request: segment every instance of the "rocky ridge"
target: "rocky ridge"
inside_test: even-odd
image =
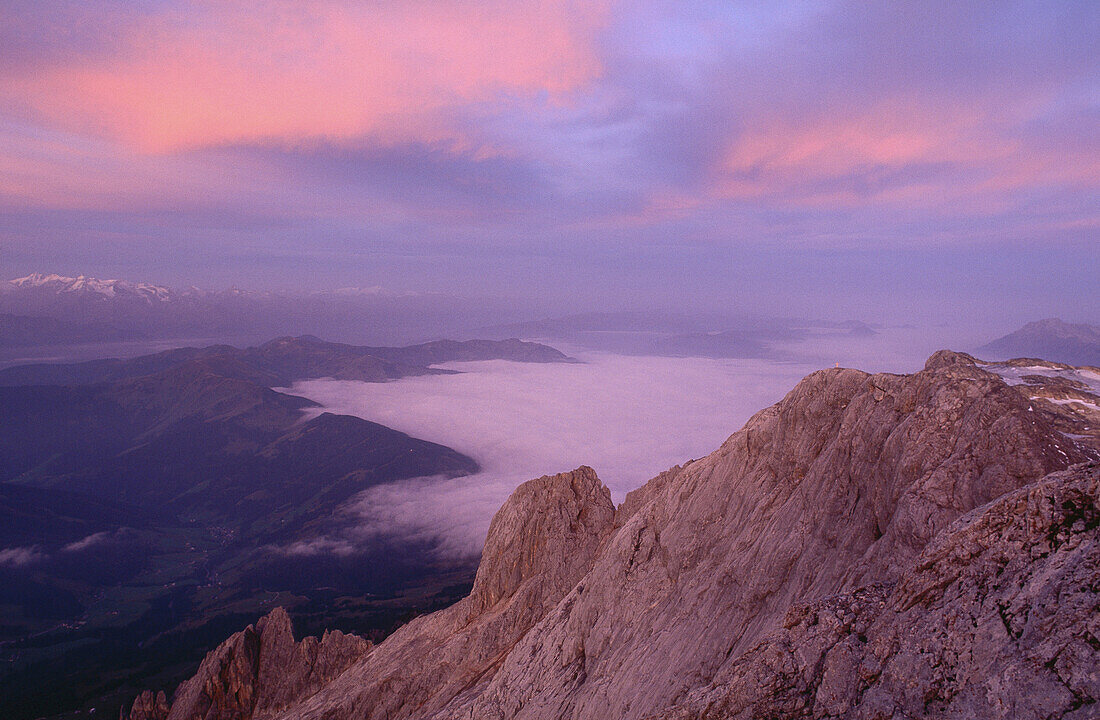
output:
[[[757,414],[710,456],[664,473],[628,497],[616,512],[594,473],[587,468],[522,485],[493,521],[475,588],[465,601],[407,624],[325,687],[273,717],[336,720],[340,718],[642,718],[667,711],[667,717],[915,717],[931,711],[1008,718],[1048,704],[1066,716],[1096,702],[1098,629],[1095,625],[1097,547],[1096,434],[1088,419],[1060,404],[1033,401],[1034,388],[1010,385],[968,356],[941,350],[920,373],[904,376],[832,369],[808,375],[782,402]],[[172,705],[172,717],[261,718],[227,708],[211,715],[175,715],[183,688]],[[1043,640],[1054,627],[1058,647]]]

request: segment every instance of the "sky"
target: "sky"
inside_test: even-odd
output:
[[[261,4],[236,1],[4,0],[0,3],[0,267],[12,276],[36,271],[105,276],[183,285],[289,288],[380,286],[397,291],[538,297],[556,307],[746,307],[881,320],[923,309],[929,320],[966,315],[1095,321],[1100,309],[1100,76],[1100,6],[1095,2],[918,2],[606,0],[276,0]]]

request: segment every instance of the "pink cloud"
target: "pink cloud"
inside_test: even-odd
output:
[[[1047,185],[1073,189],[1096,188],[1100,177],[1100,161],[1095,156],[1076,154],[1063,148],[1037,145],[1003,128],[1018,128],[1019,118],[1009,118],[1014,109],[978,99],[961,108],[927,98],[920,100],[886,100],[863,110],[787,117],[781,114],[754,118],[730,142],[714,166],[705,195],[713,202],[736,200],[805,208],[892,207],[908,211],[994,214],[1018,205],[1015,193]]]
[[[167,11],[130,26],[109,55],[59,62],[6,78],[10,98],[75,132],[95,132],[123,139],[148,152],[261,140],[291,142],[313,138],[342,139],[368,135],[387,141],[454,142],[467,151],[469,140],[447,121],[448,111],[457,106],[520,97],[562,102],[599,75],[601,68],[593,47],[594,34],[605,20],[604,4],[569,0],[466,3],[450,0],[404,3],[374,2],[359,4],[315,0],[307,3],[278,2],[264,7],[248,3],[205,3],[186,17]]]
[[[232,194],[254,203],[271,202],[270,197],[279,197],[279,181],[263,168],[238,162],[231,173],[222,165],[200,158],[148,157],[112,142],[96,141],[69,135],[45,137],[32,133],[11,132],[0,129],[0,204],[30,208],[64,208],[80,210],[157,208],[169,204],[180,205],[209,203]]]
[[[966,113],[949,114],[915,104],[886,103],[859,113],[801,117],[796,120],[778,117],[760,119],[731,142],[717,174],[721,195],[734,198],[767,198],[777,194],[807,204],[859,204],[871,196],[881,199],[912,194],[907,189],[923,182],[912,176],[859,193],[837,181],[871,170],[899,171],[918,165],[949,164],[963,167],[1001,161],[1013,155],[1012,144],[981,133],[979,117]]]

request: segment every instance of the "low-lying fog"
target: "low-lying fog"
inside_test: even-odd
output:
[[[782,398],[802,377],[821,366],[776,361],[630,356],[562,348],[584,362],[577,364],[529,364],[501,361],[454,363],[441,366],[462,374],[412,377],[389,383],[366,383],[326,380],[301,381],[288,391],[318,401],[325,411],[358,416],[455,449],[476,459],[484,470],[475,476],[453,479],[427,478],[378,487],[362,493],[341,515],[345,522],[330,537],[300,544],[299,552],[348,549],[381,534],[439,542],[440,553],[453,558],[478,554],[491,517],[515,487],[530,478],[569,470],[583,464],[594,467],[618,503],[628,492],[669,467],[712,452],[753,414]],[[863,351],[875,369],[910,370],[918,367],[928,348],[898,354],[876,343]]]

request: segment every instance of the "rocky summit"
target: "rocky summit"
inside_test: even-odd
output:
[[[133,703],[130,720],[194,719],[245,720],[600,718],[1093,718],[1100,713],[1100,402],[1088,383],[1075,381],[1073,401],[1063,397],[1067,371],[1028,371],[1027,380],[963,354],[941,351],[914,375],[869,374],[844,368],[811,373],[778,404],[761,411],[711,455],[660,474],[616,507],[590,468],[530,481],[517,489],[492,522],[472,594],[447,609],[417,618],[374,647],[346,637],[294,644],[287,616],[279,610],[211,652],[195,677],[168,698],[146,694]]]

